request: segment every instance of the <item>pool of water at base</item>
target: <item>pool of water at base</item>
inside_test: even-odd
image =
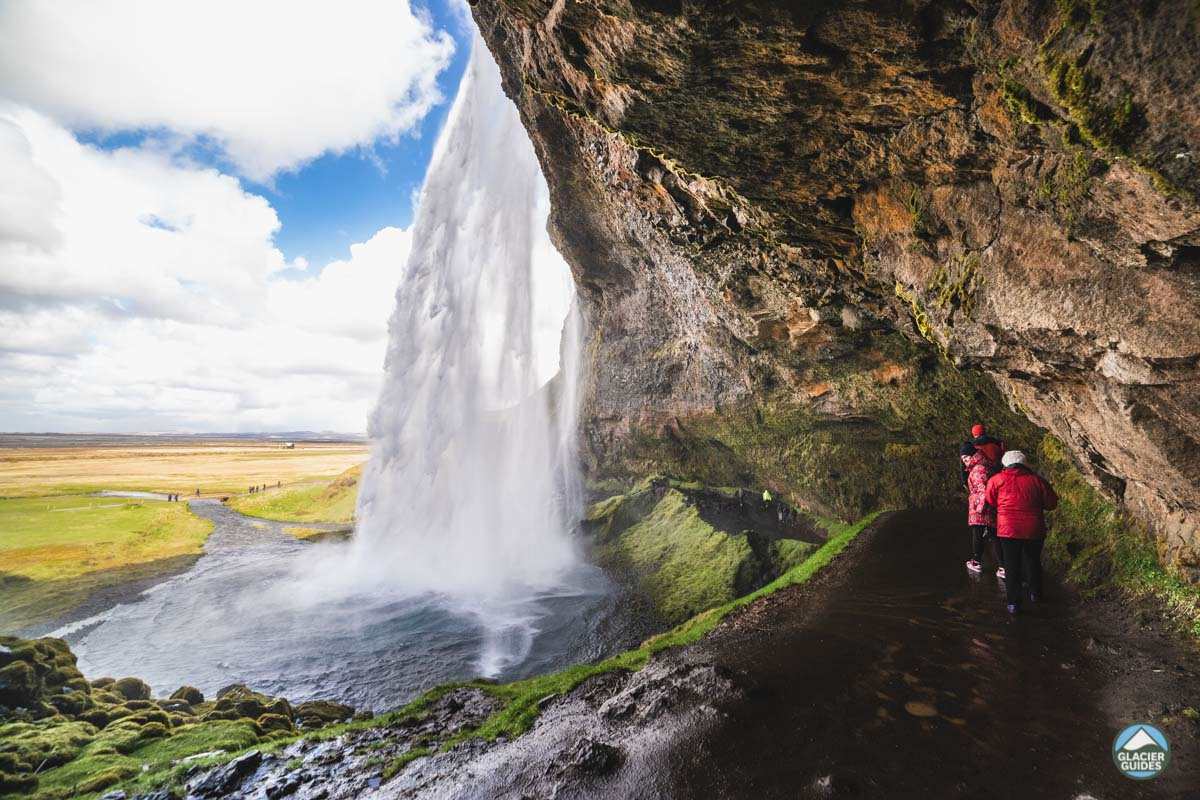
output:
[[[214,501],[192,501],[193,510],[217,524],[203,557],[187,572],[164,581],[135,599],[57,632],[71,643],[85,676],[140,676],[161,696],[187,684],[211,695],[226,685],[238,683],[297,702],[315,698],[332,699],[377,711],[396,707],[441,682],[482,676],[511,680],[602,657],[636,643],[648,632],[639,622],[624,615],[620,589],[598,568],[583,562],[555,588],[473,603],[434,594],[411,595],[387,588],[326,592],[324,580],[302,580],[303,574],[320,576],[321,564],[336,565],[347,542],[304,543],[285,530],[296,525],[248,518]]]

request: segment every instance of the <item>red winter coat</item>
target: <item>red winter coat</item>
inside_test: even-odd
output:
[[[995,509],[987,506],[985,500],[985,492],[990,477],[995,471],[997,464],[988,458],[984,452],[977,450],[973,455],[961,457],[967,476],[968,502],[968,525],[983,525],[995,528],[996,523]]]
[[[1023,465],[1014,465],[993,476],[988,482],[985,493],[985,502],[997,512],[997,536],[1001,538],[1033,539],[1045,537],[1046,532],[1044,512],[1058,507],[1058,496],[1046,480]]]

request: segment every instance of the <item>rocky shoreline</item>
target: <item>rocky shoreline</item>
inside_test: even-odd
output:
[[[560,779],[605,774],[623,762],[625,750],[611,743],[636,730],[665,710],[698,707],[731,690],[720,673],[688,661],[678,646],[695,642],[727,616],[761,595],[807,580],[839,553],[868,522],[864,521],[805,551],[807,557],[755,592],[716,606],[636,648],[601,662],[503,685],[480,681],[440,686],[403,708],[374,718],[339,703],[318,700],[294,705],[235,683],[208,699],[194,687],[183,686],[165,698],[152,698],[150,686],[135,678],[86,680],[65,641],[0,638],[0,796],[31,796],[43,800],[76,797],[140,798],[293,797],[304,799],[358,797],[370,792],[443,791],[445,775],[537,739],[523,736],[537,722],[537,731],[555,730],[554,718],[573,718],[586,706],[597,720],[586,730],[572,728],[570,746],[546,764]],[[737,505],[737,499],[705,490],[647,483],[650,500],[687,493],[711,520],[723,503]],[[783,507],[768,509],[778,518]]]

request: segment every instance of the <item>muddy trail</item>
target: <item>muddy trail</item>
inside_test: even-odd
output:
[[[1196,658],[1166,636],[1149,631],[1110,608],[1083,606],[1052,579],[1046,585],[1046,601],[1012,619],[1003,608],[1002,586],[989,569],[975,577],[963,568],[967,539],[959,516],[906,513],[892,516],[863,542],[854,563],[819,596],[798,604],[781,600],[750,612],[717,631],[704,646],[719,669],[730,670],[743,693],[736,701],[717,704],[721,721],[673,752],[669,794],[676,797],[781,798],[842,796],[1017,797],[1200,797],[1200,764],[1195,721],[1179,715],[1198,700]],[[1117,773],[1110,753],[1116,732],[1135,722],[1159,722],[1164,715],[1178,720],[1165,729],[1172,745],[1172,762],[1163,776],[1138,783]]]
[[[476,688],[458,689],[430,705],[428,715],[317,743],[301,742],[246,766],[228,797],[324,800],[383,798],[723,798],[1036,798],[1111,800],[1200,797],[1200,726],[1183,711],[1199,704],[1200,676],[1193,648],[1139,620],[1139,612],[1113,600],[1081,602],[1051,580],[1043,604],[1016,619],[1008,617],[995,575],[971,577],[963,567],[968,541],[960,515],[893,514],[866,531],[811,581],[764,598],[736,614],[693,647],[665,651],[636,673],[611,672],[591,678],[563,696],[547,696],[532,730],[511,740],[467,740],[445,750],[440,745],[499,709],[497,701]],[[1110,754],[1116,732],[1135,721],[1157,724],[1171,740],[1171,762],[1163,776],[1138,783],[1119,774]]]

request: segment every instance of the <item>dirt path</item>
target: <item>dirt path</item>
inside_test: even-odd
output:
[[[740,699],[718,703],[722,721],[679,744],[669,757],[671,796],[755,799],[838,796],[1083,798],[1200,797],[1200,761],[1196,721],[1181,715],[1183,707],[1200,705],[1195,654],[1117,615],[1083,607],[1053,583],[1047,586],[1048,601],[1029,614],[1009,619],[995,577],[971,578],[961,565],[967,537],[957,517],[897,514],[871,534],[855,562],[825,593],[791,603],[787,597],[746,614],[719,630],[703,646],[719,669],[730,670],[744,694]],[[1118,774],[1110,754],[1115,733],[1133,722],[1158,722],[1165,716],[1175,719],[1163,726],[1172,744],[1172,761],[1163,777],[1137,783]]]

